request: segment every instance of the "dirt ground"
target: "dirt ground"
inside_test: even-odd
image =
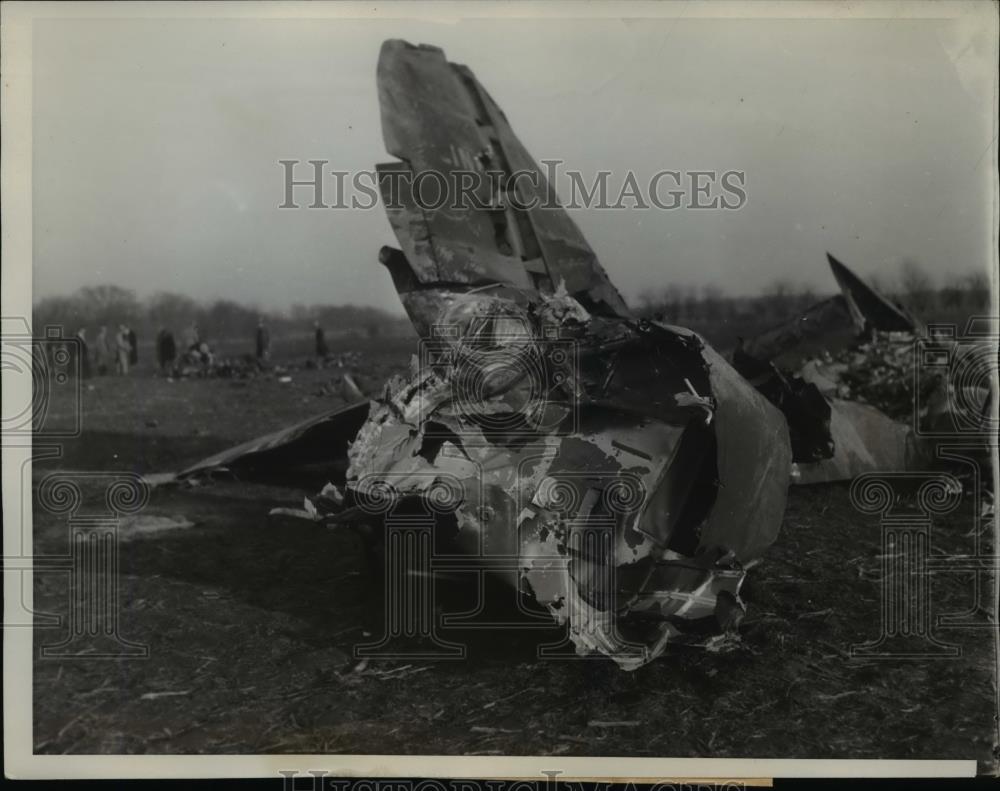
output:
[[[463,661],[375,660],[359,665],[352,652],[373,617],[360,545],[354,535],[267,513],[274,505],[300,506],[302,492],[221,483],[194,489],[157,488],[143,514],[184,518],[193,526],[147,533],[119,544],[119,635],[149,649],[147,658],[42,657],[40,649],[66,640],[69,593],[66,571],[39,572],[35,578],[35,611],[62,621],[35,627],[34,742],[37,753],[399,753],[774,757],[957,758],[993,761],[995,725],[994,633],[983,610],[968,614],[973,626],[935,626],[934,636],[960,651],[950,658],[864,659],[850,656],[850,647],[878,637],[883,552],[879,521],[852,508],[845,485],[792,489],[782,533],[771,551],[750,572],[744,593],[749,609],[737,646],[721,654],[679,647],[631,674],[604,660],[539,660],[536,647],[563,637],[557,627],[460,634],[469,654]],[[167,381],[141,369],[130,379],[100,378],[83,383],[83,435],[62,445],[62,457],[35,465],[34,484],[55,470],[169,472],[230,445],[341,405],[336,369],[290,371],[291,383],[276,379]],[[931,557],[971,554],[988,536],[970,497],[959,509],[932,524]],[[976,609],[974,572],[939,569],[930,576],[932,619]],[[403,369],[413,348],[403,341],[372,343],[359,376],[368,390],[390,371]],[[69,550],[67,520],[35,505],[35,553],[63,557]],[[72,417],[72,400],[65,389],[55,394],[48,414],[53,426]],[[469,609],[467,589],[443,590],[443,609]],[[85,480],[83,512],[100,497],[107,479]],[[994,581],[981,573],[982,602],[990,601]]]

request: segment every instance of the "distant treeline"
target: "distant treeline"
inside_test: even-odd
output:
[[[133,291],[113,285],[96,285],[82,288],[69,296],[44,298],[35,304],[33,310],[33,330],[38,335],[43,334],[46,326],[61,326],[65,335],[73,335],[81,328],[86,328],[91,339],[102,325],[112,329],[123,323],[132,328],[143,338],[152,338],[162,327],[172,331],[178,339],[193,323],[197,323],[201,338],[205,340],[253,337],[259,320],[263,319],[273,335],[309,333],[317,320],[328,337],[347,336],[371,338],[414,334],[408,319],[372,307],[349,305],[294,305],[287,311],[264,310],[229,300],[220,300],[204,303],[184,295],[162,292],[140,300]]]
[[[709,321],[756,318],[779,321],[805,309],[836,292],[821,293],[785,280],[777,280],[765,287],[760,294],[751,296],[728,296],[719,286],[688,287],[672,284],[659,291],[650,292],[637,307],[643,315],[650,316],[661,314],[671,321],[690,319]],[[962,276],[952,275],[939,284],[925,269],[915,262],[905,261],[896,276],[881,273],[864,277],[872,286],[891,299],[903,305],[920,319],[929,320],[956,312],[988,311],[990,307],[990,280],[985,272]]]
[[[729,296],[719,286],[688,287],[672,284],[657,292],[653,291],[635,306],[640,315],[691,328],[701,333],[711,342],[724,348],[731,347],[740,336],[748,338],[794,316],[836,292],[821,293],[785,280],[773,281],[755,296]],[[962,327],[969,316],[987,314],[990,310],[990,280],[985,272],[936,278],[916,262],[903,261],[897,273],[881,273],[865,276],[866,280],[882,294],[904,306],[916,317],[925,322],[955,322]]]
[[[137,331],[141,338],[151,338],[162,328],[170,329],[177,337],[195,321],[204,340],[252,338],[261,317],[274,336],[310,333],[315,321],[319,321],[328,337],[372,338],[410,336],[415,334],[407,318],[372,307],[348,305],[293,305],[287,312],[265,311],[227,299],[204,303],[180,294],[162,292],[140,301],[134,292],[111,284],[82,288],[68,297],[47,297],[34,305],[34,331],[41,336],[46,326],[59,325],[68,336],[85,327],[92,338],[101,325],[112,329],[123,323]],[[782,280],[772,282],[756,296],[730,296],[715,284],[698,287],[671,284],[659,291],[650,291],[635,307],[639,314],[694,328],[717,343],[734,342],[736,334],[750,335],[792,316],[829,295]],[[903,262],[897,273],[868,276],[867,280],[879,291],[907,307],[915,316],[926,321],[946,321],[990,311],[990,281],[985,272],[937,279],[913,260]]]

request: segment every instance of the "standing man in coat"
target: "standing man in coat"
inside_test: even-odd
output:
[[[102,325],[96,338],[94,352],[94,359],[96,366],[96,371],[99,376],[105,376],[108,372],[113,356],[106,326]]]
[[[269,358],[270,352],[270,335],[268,330],[264,323],[263,318],[259,318],[256,334],[256,358],[259,364],[266,362]]]
[[[127,375],[129,370],[129,364],[131,347],[129,343],[127,326],[121,324],[115,338],[116,360],[116,370],[119,375]]]
[[[162,374],[168,375],[173,367],[177,352],[175,340],[171,331],[165,328],[161,328],[157,337],[157,362]]]
[[[315,353],[317,358],[322,361],[328,356],[329,351],[325,337],[324,331],[318,320],[315,323]]]
[[[79,359],[79,371],[81,378],[85,379],[90,378],[91,374],[90,355],[88,344],[86,338],[86,332],[85,328],[80,328],[76,334],[78,361]]]
[[[127,338],[129,346],[129,362],[130,366],[135,366],[138,362],[138,358],[137,337],[135,332],[131,328],[127,328]]]

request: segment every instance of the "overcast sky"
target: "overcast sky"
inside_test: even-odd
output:
[[[378,248],[396,242],[381,210],[278,210],[283,197],[282,159],[326,159],[336,168],[353,172],[386,160],[379,120],[374,70],[382,39],[393,37],[442,46],[450,60],[471,66],[536,159],[560,158],[589,177],[610,169],[617,184],[629,168],[646,179],[658,170],[744,170],[748,200],[742,211],[585,210],[572,213],[613,280],[630,300],[667,286],[716,283],[730,294],[756,293],[778,277],[832,292],[825,250],[865,273],[892,270],[906,257],[952,275],[988,269],[994,52],[989,28],[951,21],[722,21],[718,20],[468,21],[458,22],[298,20],[103,20],[39,20],[34,32],[34,298],[110,281],[145,295],[164,289],[207,299],[223,297],[279,309],[296,302],[369,304],[402,312],[388,275],[375,261]]]

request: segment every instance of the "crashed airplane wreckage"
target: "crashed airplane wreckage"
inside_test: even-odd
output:
[[[957,328],[944,325],[926,328],[907,311],[878,292],[832,255],[826,256],[841,293],[816,304],[803,313],[739,345],[731,357],[736,368],[782,410],[788,420],[793,439],[793,483],[806,484],[848,480],[866,472],[944,468],[947,440],[959,437],[978,464],[989,465],[997,426],[992,393],[998,370],[995,322],[984,317],[973,319],[965,329],[967,337],[956,340]],[[822,349],[820,355],[802,364],[797,351],[803,346]]]
[[[408,378],[392,378],[380,398],[314,419],[207,459],[182,473],[181,478],[225,472],[242,480],[323,488],[306,506],[316,521],[357,526],[376,537],[394,512],[432,514],[439,537],[497,574],[566,624],[579,653],[602,652],[628,670],[660,655],[669,641],[704,643],[738,624],[744,608],[739,595],[746,568],[774,542],[780,529],[789,481],[847,479],[869,466],[909,464],[905,429],[869,407],[826,397],[814,383],[781,374],[770,361],[804,334],[802,320],[745,344],[730,363],[690,330],[634,318],[582,235],[490,96],[466,67],[449,63],[438,48],[391,40],[382,45],[377,79],[385,146],[399,161],[379,166],[383,201],[401,249],[383,248],[380,256],[422,341]],[[538,194],[525,178],[517,183],[519,203],[483,194],[484,206],[432,211],[418,207],[406,190],[390,197],[390,174],[431,170],[448,174],[462,162],[490,171],[538,173]],[[904,320],[860,283],[841,281],[844,297],[817,310],[857,324]],[[894,437],[868,434],[874,424]],[[526,209],[534,197],[547,207]]]

